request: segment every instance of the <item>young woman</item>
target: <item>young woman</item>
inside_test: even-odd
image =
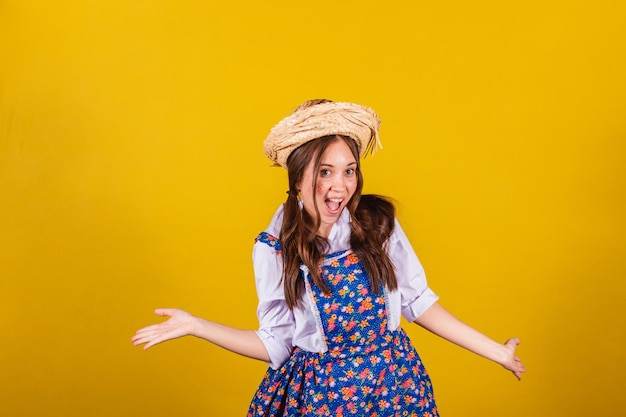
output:
[[[340,415],[377,416],[438,416],[431,381],[407,335],[400,326],[401,316],[458,345],[502,365],[520,379],[525,368],[514,352],[520,340],[514,338],[499,344],[453,316],[438,303],[438,298],[428,286],[420,263],[396,218],[393,205],[384,197],[362,194],[363,180],[360,168],[360,158],[378,147],[379,118],[370,108],[351,103],[313,100],[303,104],[273,128],[264,145],[267,157],[288,171],[289,187],[287,200],[276,212],[267,229],[257,237],[253,251],[254,268],[259,301],[257,313],[260,324],[258,331],[237,329],[200,318],[178,309],[157,309],[156,314],[170,317],[167,321],[141,329],[132,339],[135,345],[145,344],[144,350],[164,341],[187,335],[197,336],[236,353],[267,362],[270,366],[251,402],[248,416]]]

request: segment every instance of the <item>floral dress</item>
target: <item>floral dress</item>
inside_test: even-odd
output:
[[[268,369],[250,405],[248,416],[394,416],[438,417],[430,378],[408,337],[401,328],[390,332],[387,327],[387,310],[385,292],[374,294],[370,290],[369,278],[357,256],[349,250],[325,256],[320,272],[331,293],[326,294],[305,274],[306,293],[312,297],[328,348],[325,353],[307,352],[296,346],[289,359],[278,369]],[[262,233],[258,239],[276,248],[281,243]]]

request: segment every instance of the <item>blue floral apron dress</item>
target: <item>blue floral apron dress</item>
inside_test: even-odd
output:
[[[325,294],[305,273],[306,297],[312,295],[328,349],[325,353],[308,352],[295,347],[289,359],[277,370],[269,368],[250,404],[247,416],[362,416],[395,417],[399,416],[432,417],[439,416],[434,399],[431,381],[417,353],[403,329],[388,330],[385,291],[375,295],[370,290],[369,278],[355,254],[348,250],[325,256],[320,272],[331,293]],[[280,244],[275,237],[262,233],[257,239],[280,251]]]

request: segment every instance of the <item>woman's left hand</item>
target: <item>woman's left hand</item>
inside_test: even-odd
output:
[[[515,377],[519,380],[521,380],[521,373],[526,371],[524,366],[519,357],[515,355],[516,347],[522,342],[517,338],[509,338],[504,344],[504,348],[507,353],[507,358],[500,364],[506,369],[512,372]]]

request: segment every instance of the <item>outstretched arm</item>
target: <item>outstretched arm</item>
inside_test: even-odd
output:
[[[521,378],[521,373],[526,371],[524,366],[519,358],[515,354],[515,350],[520,341],[519,339],[515,338],[508,339],[504,344],[497,343],[482,333],[461,321],[445,309],[439,303],[435,303],[414,321],[415,323],[437,335],[470,351],[493,361],[501,365],[505,368],[510,371],[520,380]]]
[[[189,335],[195,336],[206,340],[216,345],[241,355],[268,362],[269,356],[265,347],[255,331],[235,328],[196,317],[185,311],[177,309],[158,309],[154,312],[160,316],[168,316],[169,320],[140,329],[131,340],[136,345],[145,344],[144,350],[162,342]]]

